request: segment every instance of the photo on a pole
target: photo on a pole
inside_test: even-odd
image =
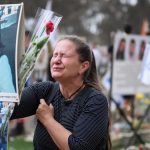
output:
[[[8,145],[8,125],[9,119],[12,113],[15,103],[19,101],[18,94],[18,90],[17,80],[18,80],[16,72],[17,72],[17,66],[16,68],[17,58],[18,42],[17,42],[19,34],[20,22],[22,15],[23,5],[22,3],[20,4],[16,4],[0,5],[0,147],[2,150],[6,150]]]
[[[16,62],[17,58],[16,57],[17,49],[16,45],[17,41],[17,37],[19,25],[18,21],[20,20],[21,6],[22,5],[1,5],[0,8],[0,73],[0,101],[10,101],[10,102],[19,100],[18,99],[17,88],[17,83],[16,66]]]
[[[114,95],[118,94],[127,95],[138,93],[138,92],[149,93],[150,89],[150,87],[143,84],[138,78],[139,73],[141,68],[142,62],[144,56],[144,52],[146,44],[149,43],[150,43],[150,39],[149,36],[143,36],[131,34],[129,35],[119,33],[117,34],[116,34],[114,42],[113,65],[113,76],[112,80],[113,80],[112,90],[112,94]]]

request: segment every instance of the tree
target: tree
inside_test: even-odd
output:
[[[124,25],[128,23],[132,25],[134,30],[134,33],[140,33],[140,30],[142,22],[144,18],[149,18],[150,1],[148,0],[137,1],[137,5],[131,5],[131,0],[79,0],[81,1],[73,0],[53,0],[52,10],[57,12],[63,16],[63,18],[59,26],[60,29],[62,33],[69,34],[76,34],[85,37],[90,41],[96,41],[100,43],[101,44],[110,44],[111,40],[110,35],[112,32],[116,32],[119,30],[123,30]],[[37,0],[23,0],[25,8],[25,13],[26,17],[34,17],[39,6],[43,8],[45,8],[47,1],[48,0],[41,0],[43,1]],[[1,3],[18,3],[21,1],[19,0],[1,0]]]

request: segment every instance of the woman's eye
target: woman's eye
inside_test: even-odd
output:
[[[53,56],[53,58],[55,58],[59,56],[62,58],[65,58],[70,57],[66,54],[60,54],[54,53]]]
[[[54,55],[53,53],[53,57],[57,57],[59,55],[55,53]]]
[[[62,57],[67,57],[67,55],[66,54],[62,54]]]

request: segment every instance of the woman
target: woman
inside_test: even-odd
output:
[[[22,94],[20,105],[16,107],[12,117],[12,119],[31,115],[36,114],[38,120],[37,125],[35,132],[34,139],[34,149],[37,150],[99,150],[108,149],[107,145],[108,133],[108,104],[106,98],[99,89],[94,58],[89,46],[76,36],[67,36],[62,38],[57,42],[51,61],[51,72],[52,76],[57,82],[55,83],[51,82],[47,82],[36,84],[28,88],[26,88]]]

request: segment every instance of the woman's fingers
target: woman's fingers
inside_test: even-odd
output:
[[[40,104],[46,104],[45,100],[44,99],[40,99]]]

